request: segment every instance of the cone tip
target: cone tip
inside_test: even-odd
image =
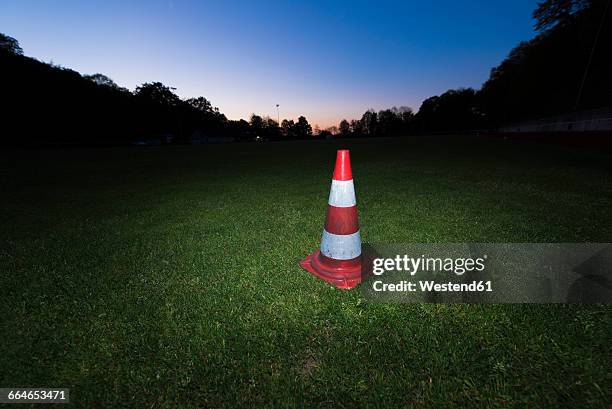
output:
[[[344,181],[352,179],[352,172],[351,168],[349,150],[343,149],[345,150],[338,150],[337,155],[333,177],[334,180]]]

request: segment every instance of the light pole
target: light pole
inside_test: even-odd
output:
[[[280,128],[280,121],[279,108],[279,104],[276,104],[277,114],[277,121]]]

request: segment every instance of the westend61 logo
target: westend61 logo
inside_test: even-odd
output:
[[[387,271],[403,271],[408,273],[412,276],[420,271],[427,272],[452,272],[458,275],[462,275],[466,272],[476,271],[481,273],[485,268],[486,255],[480,258],[439,258],[425,257],[425,255],[415,258],[406,255],[402,256],[398,255],[394,258],[377,258],[373,260],[373,268],[372,273],[375,275],[381,275]]]

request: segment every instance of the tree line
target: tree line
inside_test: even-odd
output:
[[[610,0],[546,0],[538,3],[533,13],[534,25],[538,33],[532,40],[520,42],[498,66],[493,68],[488,79],[479,90],[468,88],[451,89],[440,95],[430,97],[423,101],[417,113],[412,115],[405,111],[390,110],[366,113],[358,123],[342,121],[338,127],[341,133],[373,136],[394,134],[483,130],[491,130],[514,121],[533,119],[564,113],[612,105],[612,59],[609,54],[612,49],[612,7]]]
[[[204,97],[180,99],[173,88],[159,82],[143,83],[132,92],[117,85],[113,80],[102,74],[82,75],[70,69],[46,63],[25,56],[17,40],[0,33],[0,84],[2,88],[0,132],[4,143],[31,144],[59,143],[96,144],[114,144],[171,134],[177,142],[188,142],[194,133],[243,141],[306,139],[316,137],[343,136],[376,137],[435,132],[454,132],[493,129],[508,122],[609,105],[612,101],[612,59],[608,58],[612,45],[610,0],[546,0],[539,3],[533,14],[538,33],[533,39],[519,43],[499,65],[491,70],[490,77],[479,90],[459,88],[425,99],[416,113],[407,107],[367,111],[358,119],[344,119],[336,126],[324,130],[314,129],[303,115],[296,120],[284,119],[280,123],[269,117],[254,114],[247,120],[230,120]]]

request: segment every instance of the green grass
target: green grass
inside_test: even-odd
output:
[[[318,247],[336,148],[350,147],[364,243],[457,242],[608,242],[612,240],[612,165],[607,157],[521,143],[456,136],[399,140],[70,150],[1,153],[0,256],[0,387],[69,387],[73,407],[356,407],[603,407],[612,405],[612,310],[610,306],[377,304],[364,303],[359,290],[337,290],[300,269],[297,261]]]

